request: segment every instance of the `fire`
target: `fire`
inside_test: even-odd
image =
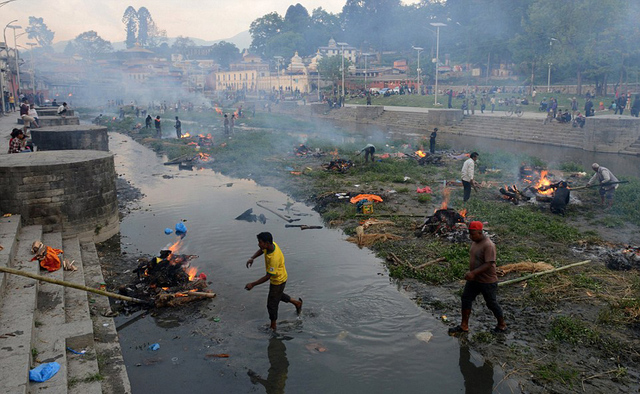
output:
[[[448,207],[448,203],[450,196],[451,189],[445,187],[443,190],[443,201],[440,207],[440,209],[446,210]]]
[[[183,242],[183,238],[179,238],[175,243],[167,247],[166,249],[169,250],[174,254],[181,248]]]
[[[182,135],[181,138],[188,138],[192,136],[188,133],[186,133]]]
[[[422,151],[423,150],[419,150],[415,152],[415,156],[416,155],[421,158],[425,157],[426,155],[427,154]]]
[[[334,150],[329,152],[329,154],[335,157],[338,157],[338,150],[336,147]]]
[[[463,210],[459,211],[459,214],[464,218],[466,218],[467,214],[467,210],[465,209],[461,209]]]
[[[547,195],[553,194],[553,189],[548,187],[551,185],[551,181],[547,178],[548,171],[544,170],[540,172],[540,178],[535,186],[535,187],[540,194]]]
[[[209,154],[200,152],[199,154],[198,152],[198,157],[200,161],[209,161],[210,157],[210,155]]]
[[[185,270],[185,271],[189,277],[189,281],[193,281],[197,274],[197,268],[195,267],[190,267],[186,269]]]
[[[219,108],[217,106],[215,108],[214,106],[214,110],[217,111],[215,112],[221,115],[223,114],[223,111]]]
[[[202,134],[199,134],[198,137],[200,138],[204,138],[206,137]]]

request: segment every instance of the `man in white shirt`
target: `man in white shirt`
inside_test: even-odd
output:
[[[597,181],[601,182],[600,183],[600,188],[599,192],[601,197],[601,202],[604,207],[605,204],[605,199],[606,199],[608,207],[612,207],[614,194],[618,186],[616,182],[620,182],[619,181],[612,172],[608,169],[599,165],[598,163],[592,163],[592,169],[596,172],[592,177],[587,184],[589,186],[593,184]]]
[[[474,178],[475,163],[479,155],[477,152],[473,152],[470,154],[470,158],[465,161],[462,168],[462,175],[461,177],[464,189],[464,195],[463,200],[464,202],[468,201],[471,195],[471,187],[478,185]]]
[[[68,107],[66,102],[62,102],[64,103],[58,107],[57,113],[58,115],[63,117],[64,119],[66,112],[67,114]]]

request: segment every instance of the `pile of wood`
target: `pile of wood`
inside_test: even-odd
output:
[[[506,185],[498,190],[502,193],[503,198],[512,202],[517,205],[520,201],[528,201],[531,197],[526,195],[515,185],[508,186]]]

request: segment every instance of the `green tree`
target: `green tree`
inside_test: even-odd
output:
[[[72,42],[72,46],[73,52],[89,59],[95,59],[101,55],[113,51],[112,44],[108,41],[103,39],[94,31],[87,31],[77,36]],[[65,47],[65,52],[68,50]]]
[[[166,30],[159,29],[153,19],[149,10],[145,7],[140,7],[137,12],[138,18],[138,42],[141,46],[151,48],[156,48],[162,43],[167,41]]]
[[[342,65],[342,56],[333,56],[331,57],[325,57],[321,59],[318,65],[319,67],[319,71],[323,79],[332,81],[335,86],[337,86],[342,77],[342,73],[341,69]],[[345,72],[350,67],[351,63],[346,57],[344,61]]]
[[[123,15],[122,21],[125,25],[126,37],[125,43],[127,48],[132,48],[136,43],[136,35],[138,27],[138,15],[136,10],[132,6],[128,6]]]
[[[252,38],[251,49],[256,53],[265,57],[265,52],[268,40],[280,33],[283,29],[284,21],[282,17],[276,12],[272,12],[261,17],[253,21],[250,26],[250,33]]]
[[[193,40],[188,37],[178,36],[171,47],[172,51],[175,53],[182,54],[180,55],[186,56],[186,55],[188,48],[195,46],[195,44]]]
[[[304,35],[305,44],[305,48],[300,48],[301,52],[306,55],[312,55],[321,46],[326,46],[331,37],[336,37],[341,33],[340,16],[328,12],[320,7],[313,10],[310,19],[310,24]]]
[[[304,39],[302,35],[294,32],[283,32],[269,39],[266,44],[265,51],[265,57],[270,58],[274,56],[282,56],[287,63],[298,49],[304,47]]]
[[[48,29],[47,25],[44,23],[43,18],[33,17],[35,16],[29,16],[29,25],[26,29],[29,39],[35,39],[38,44],[43,48],[47,50],[52,50],[52,41],[54,37],[55,33]]]
[[[307,30],[309,28],[310,18],[309,14],[306,8],[299,3],[295,4],[297,5],[292,5],[288,8],[284,18],[283,31],[288,31],[300,34],[304,34]]]
[[[229,68],[230,64],[236,61],[240,58],[240,52],[236,45],[232,43],[222,41],[213,45],[211,54],[214,61],[218,64],[225,69]]]
[[[391,48],[391,40],[388,38],[395,35],[398,29],[402,29],[409,28],[400,23],[398,15],[401,8],[400,0],[347,0],[345,5],[342,10],[342,16],[344,29],[349,40],[354,40],[349,43],[355,46],[359,46],[366,41],[381,51]]]

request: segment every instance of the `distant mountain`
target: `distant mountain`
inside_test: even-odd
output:
[[[251,43],[251,37],[249,31],[244,31],[232,37],[224,39],[212,41],[209,41],[193,37],[189,37],[196,45],[203,46],[211,45],[223,41],[235,44],[241,51],[249,47]],[[53,47],[56,52],[63,52],[69,41],[73,40],[68,40],[66,41],[60,41],[53,44]],[[113,42],[111,43],[114,50],[117,51],[126,49],[126,45],[124,41],[119,42]],[[176,37],[169,37],[167,43],[171,46],[176,39]]]

